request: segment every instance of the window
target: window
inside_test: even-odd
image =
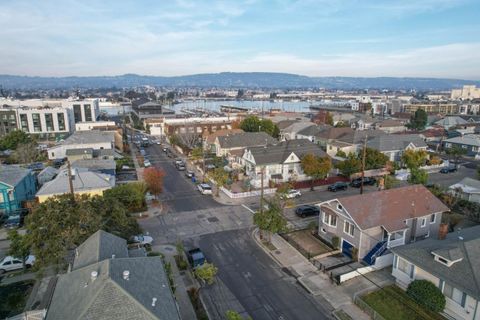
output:
[[[51,113],[46,113],[45,116],[46,130],[49,131],[54,131],[53,116]]]
[[[345,221],[344,226],[344,233],[346,233],[350,235],[350,236],[354,236],[354,225],[351,223],[347,221]]]
[[[80,105],[73,105],[74,115],[74,119],[75,123],[80,122],[82,122],[82,118],[81,107]]]
[[[20,114],[20,119],[21,129],[26,132],[29,132],[28,121],[27,114]]]
[[[466,298],[466,294],[463,292],[457,289],[446,283],[444,283],[444,285],[443,294],[447,297],[463,307],[465,307]]]
[[[57,113],[58,123],[58,128],[61,132],[62,131],[66,129],[65,126],[65,118],[64,113]]]
[[[92,121],[92,113],[91,106],[90,104],[86,104],[84,105],[85,121]]]
[[[426,218],[422,218],[421,225],[422,228],[426,226]]]
[[[333,214],[329,214],[325,213],[324,216],[323,222],[328,225],[332,227],[336,227],[337,225],[337,216]]]
[[[410,263],[407,261],[399,257],[397,261],[397,269],[404,273],[408,275],[410,275]]]
[[[33,113],[32,116],[33,128],[34,132],[41,132],[42,130],[40,118],[40,114],[36,113]]]
[[[432,224],[436,222],[436,214],[432,214],[430,218],[430,223]]]

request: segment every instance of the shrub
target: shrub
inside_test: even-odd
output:
[[[331,240],[331,241],[333,248],[338,249],[340,244],[340,238],[336,236],[333,236]]]
[[[415,280],[408,285],[407,291],[407,295],[411,297],[415,301],[419,304],[426,307],[426,308],[435,312],[441,312],[445,307],[446,302],[445,298],[440,289],[431,282],[427,280]]]

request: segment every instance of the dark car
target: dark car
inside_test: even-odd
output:
[[[368,177],[364,177],[363,180],[363,184],[366,185],[375,185],[376,181],[374,178]],[[350,186],[357,188],[358,188],[361,186],[362,178],[358,178],[351,181]]]
[[[440,173],[447,174],[452,172],[456,172],[457,170],[457,168],[455,167],[444,167],[446,168],[442,168],[440,171]]]
[[[187,252],[187,256],[190,263],[193,268],[195,268],[204,264],[206,261],[205,255],[203,253],[200,248],[197,248],[190,250]]]
[[[24,218],[23,216],[19,215],[12,215],[14,216],[9,216],[7,220],[6,220],[4,224],[4,228],[9,229],[15,229],[19,228],[23,226]]]
[[[320,211],[318,207],[311,205],[304,205],[297,207],[295,210],[296,215],[300,216],[300,217],[304,218],[308,216],[314,216],[319,215]]]
[[[334,192],[341,190],[346,190],[348,188],[348,184],[345,182],[336,182],[333,184],[328,186],[327,190]]]

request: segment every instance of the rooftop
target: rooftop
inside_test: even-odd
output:
[[[379,151],[388,151],[403,150],[412,144],[417,148],[426,148],[427,146],[425,142],[420,135],[416,134],[393,134],[389,135],[381,135],[374,138],[367,142],[367,147],[375,149]]]
[[[442,240],[432,238],[406,245],[397,247],[390,249],[395,253],[419,267],[478,300],[480,299],[480,259],[480,226],[475,226],[447,234],[446,239]],[[433,253],[451,261],[460,260],[449,266],[434,260]]]
[[[226,136],[219,136],[218,139],[221,148],[236,148],[249,147],[273,144],[277,141],[265,132],[245,132]]]
[[[64,145],[87,144],[98,143],[103,143],[114,142],[114,138],[115,132],[100,131],[96,130],[92,130],[90,131],[76,131],[60,144]]]
[[[282,163],[286,161],[289,156],[293,153],[300,158],[306,154],[311,153],[317,156],[324,157],[328,155],[316,144],[307,139],[297,139],[295,140],[289,140],[281,142],[276,145],[270,145],[266,147],[254,147],[249,149],[257,165],[271,164]]]
[[[480,193],[480,181],[478,180],[467,177],[466,177],[459,182],[450,186],[449,189],[455,190],[456,189],[460,189],[465,193]]]
[[[16,165],[1,165],[0,163],[0,183],[3,183],[8,185],[14,187],[28,175],[32,173],[30,169],[26,169]]]

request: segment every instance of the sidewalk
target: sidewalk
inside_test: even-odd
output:
[[[253,232],[253,236],[258,245],[278,263],[282,267],[289,269],[303,287],[313,295],[323,297],[335,309],[341,309],[353,319],[364,320],[371,318],[366,314],[353,303],[351,296],[339,289],[339,287],[332,283],[328,276],[323,273],[315,267],[303,256],[285,240],[277,234],[272,235],[271,242],[276,249],[271,251],[262,244],[259,235],[258,228]]]

